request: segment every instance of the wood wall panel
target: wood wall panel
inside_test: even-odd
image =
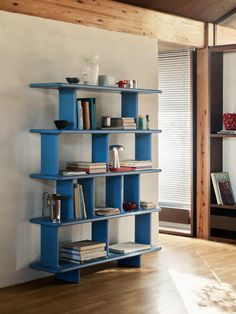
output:
[[[43,18],[58,20],[73,23],[115,31],[136,34],[156,38],[162,41],[192,47],[204,47],[204,23],[188,19],[137,7],[113,1],[105,0],[47,0],[43,1],[33,0],[0,0],[0,10],[42,17]]]
[[[209,239],[209,206],[208,208],[210,197],[210,163],[209,156],[210,139],[209,135],[210,127],[210,118],[209,105],[210,101],[209,97],[209,51],[208,47],[203,49],[198,49],[197,54],[197,203],[196,201],[197,236],[198,238]]]

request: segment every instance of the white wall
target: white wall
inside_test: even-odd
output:
[[[236,83],[236,53],[225,53],[224,56],[223,84],[223,113],[236,113],[236,87],[235,89]],[[224,171],[228,171],[230,176],[231,183],[235,198],[236,198],[236,166],[235,162],[236,142],[235,138],[227,138],[229,139],[224,139],[223,144],[223,167]]]
[[[139,87],[148,88],[157,88],[157,44],[155,40],[137,36],[84,27],[72,24],[10,13],[0,11],[0,31],[1,37],[0,60],[0,69],[1,73],[0,82],[0,125],[1,129],[0,136],[1,143],[0,162],[1,175],[0,184],[0,253],[0,283],[1,287],[37,278],[44,273],[29,269],[28,264],[39,257],[40,235],[39,226],[28,223],[29,217],[36,217],[41,215],[42,202],[41,198],[44,191],[53,191],[53,184],[34,180],[28,177],[29,173],[38,172],[40,160],[40,139],[38,135],[29,134],[28,129],[53,127],[53,121],[57,116],[57,91],[29,89],[28,84],[34,82],[64,81],[66,76],[80,76],[82,68],[82,56],[95,53],[100,55],[100,74],[112,74],[117,80],[126,78],[137,79]],[[62,136],[61,163],[62,167],[66,160],[90,159],[90,135],[74,136],[66,137]],[[104,113],[108,115],[118,115],[120,111],[120,96],[97,94],[98,118]],[[132,238],[133,233],[125,220],[111,222],[111,241],[121,241]],[[90,237],[90,224],[64,228],[60,238],[67,239],[81,239]],[[157,195],[157,175],[146,175],[142,181],[142,197],[156,201]],[[140,113],[151,113],[151,127],[155,127],[157,96],[152,96],[140,97],[141,106]],[[122,157],[133,157],[133,147],[132,135],[126,135],[121,138],[114,135],[112,142],[121,142],[127,149]],[[157,235],[157,223],[155,219],[155,230],[153,236]],[[153,150],[156,157],[156,145]],[[134,223],[132,217],[129,222]]]

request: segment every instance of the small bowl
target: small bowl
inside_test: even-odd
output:
[[[66,77],[67,82],[71,84],[76,84],[80,82],[80,79],[76,77]]]
[[[223,120],[224,126],[226,130],[236,130],[236,114],[234,113],[227,113],[223,114]]]
[[[58,130],[59,129],[65,129],[66,125],[67,127],[68,121],[66,120],[54,120],[54,123]]]

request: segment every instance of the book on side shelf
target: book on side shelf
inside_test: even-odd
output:
[[[130,253],[142,250],[146,250],[151,248],[151,244],[144,244],[132,242],[124,242],[126,243],[122,243],[111,245],[109,247],[109,251],[115,253]]]
[[[218,134],[220,134],[225,135],[223,134],[228,135],[236,135],[236,130],[221,130],[216,133]]]
[[[211,175],[214,191],[216,196],[217,204],[222,205],[234,205],[235,203],[235,201],[231,185],[230,180],[229,173],[227,172],[219,172],[215,173],[211,173]]]

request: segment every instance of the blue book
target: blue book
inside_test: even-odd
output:
[[[83,130],[84,129],[83,122],[83,113],[81,100],[77,99],[76,113],[77,115],[77,127],[79,130]]]

